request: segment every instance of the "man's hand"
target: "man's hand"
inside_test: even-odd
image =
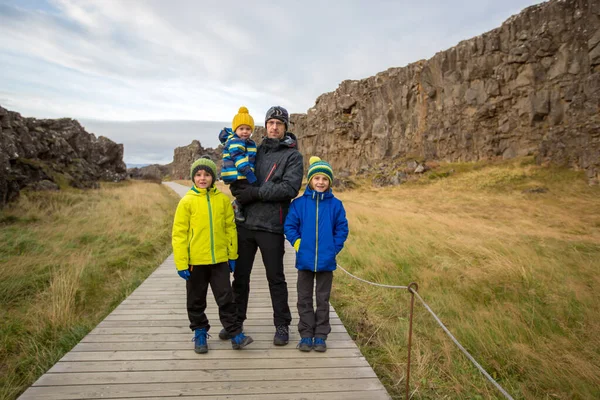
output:
[[[241,191],[236,195],[236,199],[243,205],[248,204],[260,199],[259,194],[259,187],[247,187]]]
[[[177,271],[180,277],[185,280],[187,281],[190,277],[190,273],[188,269],[184,270],[179,270]]]
[[[230,271],[232,272],[230,273],[234,273],[235,271],[236,261],[234,260],[229,260],[228,262]]]

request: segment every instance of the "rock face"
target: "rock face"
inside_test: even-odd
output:
[[[193,162],[204,155],[208,155],[217,165],[220,169],[221,163],[221,159],[222,147],[220,146],[216,149],[208,148],[204,149],[198,140],[193,140],[190,145],[176,148],[174,152],[173,162],[167,166],[171,172],[172,179],[190,179],[190,168]]]
[[[549,162],[584,169],[591,181],[598,181],[600,169],[600,2],[596,0],[553,0],[527,9],[509,19],[498,28],[438,53],[429,60],[419,61],[402,68],[393,68],[363,80],[342,82],[336,91],[321,95],[307,114],[292,114],[291,130],[298,136],[300,148],[304,155],[318,155],[332,164],[334,168],[355,173],[387,161],[417,158],[430,160],[463,161],[536,155],[538,162]]]
[[[171,170],[169,166],[162,165],[158,164],[147,165],[143,167],[127,168],[127,174],[129,178],[133,179],[150,180],[158,182],[161,182],[164,177],[170,176]]]
[[[17,197],[21,189],[28,187],[39,190],[57,189],[64,184],[79,188],[97,187],[97,180],[118,181],[126,179],[126,166],[123,160],[123,145],[115,143],[105,137],[98,137],[85,131],[78,121],[66,118],[53,120],[47,119],[23,118],[20,114],[7,110],[0,106],[0,207]]]

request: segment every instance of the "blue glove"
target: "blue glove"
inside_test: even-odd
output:
[[[232,272],[230,273],[234,273],[235,269],[236,261],[234,260],[229,260],[228,262],[230,271]]]
[[[254,173],[250,170],[246,176],[248,183],[253,184],[257,182],[257,179]]]
[[[190,273],[188,269],[184,270],[179,270],[177,271],[180,277],[187,281],[190,277]]]

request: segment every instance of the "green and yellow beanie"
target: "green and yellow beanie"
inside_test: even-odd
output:
[[[253,117],[249,113],[248,109],[244,106],[239,108],[238,114],[235,115],[232,121],[232,129],[234,133],[240,125],[246,125],[250,126],[253,132],[255,127]]]
[[[213,180],[213,186],[216,180],[216,175],[217,167],[215,163],[207,156],[203,156],[196,160],[192,165],[190,169],[190,176],[193,182],[194,175],[201,169],[206,171],[212,176]]]
[[[307,179],[309,183],[314,175],[320,174],[326,176],[329,180],[331,186],[333,183],[333,170],[330,164],[326,162],[321,160],[318,156],[312,156],[309,161],[309,166],[307,175]]]

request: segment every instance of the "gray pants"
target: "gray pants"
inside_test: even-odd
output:
[[[313,338],[311,337],[326,339],[331,330],[329,319],[329,300],[332,286],[333,272],[316,272],[305,270],[298,270],[297,290],[298,296],[297,309],[298,307],[299,319],[298,330],[302,338]],[[315,293],[316,301],[316,312],[313,306],[313,292],[315,279],[316,281],[316,289]]]

